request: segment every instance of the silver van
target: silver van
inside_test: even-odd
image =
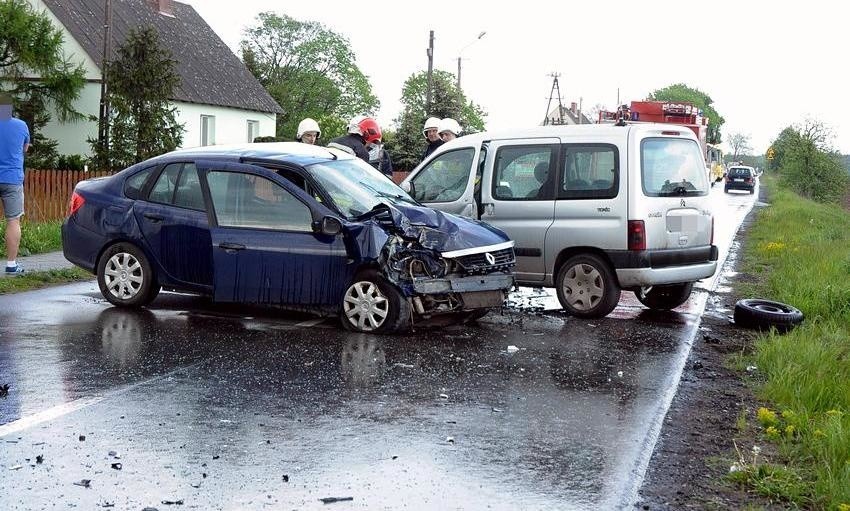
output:
[[[572,315],[590,318],[607,316],[617,305],[622,289],[633,291],[642,304],[653,309],[672,309],[687,301],[695,281],[714,275],[719,251],[713,244],[713,218],[709,203],[709,184],[701,148],[691,129],[667,124],[629,124],[619,125],[544,126],[502,133],[486,132],[464,136],[443,145],[413,170],[401,185],[419,201],[433,208],[485,221],[505,231],[515,241],[516,279],[520,285],[554,287],[562,307]]]

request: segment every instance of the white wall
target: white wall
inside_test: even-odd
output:
[[[201,115],[211,115],[215,117],[215,145],[249,142],[247,138],[247,120],[254,120],[259,121],[259,136],[274,136],[276,129],[276,115],[272,113],[265,113],[242,110],[231,108],[185,103],[177,103],[178,111],[178,122],[183,123],[185,128],[182,147],[195,147],[201,145]]]

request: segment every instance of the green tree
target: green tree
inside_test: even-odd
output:
[[[75,65],[63,57],[61,31],[55,28],[47,15],[34,9],[27,0],[0,0],[0,92],[6,92],[14,97],[16,110],[31,130],[32,149],[27,158],[27,165],[31,167],[52,167],[56,162],[56,142],[46,138],[41,134],[41,130],[50,120],[49,108],[53,108],[60,122],[74,121],[83,117],[73,106],[85,83],[84,69],[81,63]]]
[[[650,94],[649,99],[661,101],[682,102],[689,102],[703,111],[703,115],[709,118],[707,134],[707,142],[713,144],[719,144],[722,140],[720,128],[724,124],[725,120],[712,106],[713,100],[705,93],[697,89],[689,87],[685,84],[680,83],[668,86],[654,91]]]
[[[316,22],[303,22],[285,15],[266,12],[257,15],[257,25],[245,29],[241,43],[242,58],[248,68],[282,108],[283,112],[277,119],[277,136],[286,139],[294,139],[298,123],[307,116],[318,120],[322,131],[322,141],[344,133],[348,120],[356,115],[372,113],[378,109],[379,101],[373,93],[368,78],[356,65],[356,58],[347,39]]]
[[[157,32],[153,28],[147,27],[140,30],[131,30],[122,46],[118,48],[116,60],[109,62],[107,75],[110,106],[110,146],[106,152],[97,140],[90,140],[98,163],[119,169],[175,149],[181,144],[184,128],[176,119],[176,108],[171,101],[175,89],[181,81],[175,70],[175,63],[169,51],[160,44]]]
[[[734,133],[730,135],[728,143],[732,151],[732,161],[740,161],[739,157],[749,153],[753,149],[750,145],[750,136],[740,133]]]
[[[397,127],[396,140],[391,152],[395,166],[400,169],[410,170],[418,164],[427,144],[422,134],[422,127],[427,117],[454,118],[462,126],[465,134],[483,131],[485,127],[486,112],[478,105],[467,99],[465,95],[457,90],[455,74],[435,69],[432,75],[432,101],[430,111],[426,111],[427,89],[427,72],[422,72],[412,75],[405,81],[401,96],[402,112],[395,122]]]
[[[822,122],[812,119],[808,119],[800,124],[789,127],[782,131],[773,144],[775,155],[774,162],[781,162],[780,175],[783,182],[802,196],[821,202],[838,202],[847,196],[850,178],[842,163],[841,155],[831,149],[832,130]]]

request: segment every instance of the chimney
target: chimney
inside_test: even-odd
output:
[[[577,103],[575,102],[571,102],[571,104],[570,109],[571,113],[575,115],[577,112]]]
[[[157,10],[161,14],[172,17],[174,16],[173,9],[173,0],[149,0],[149,2],[153,8]]]

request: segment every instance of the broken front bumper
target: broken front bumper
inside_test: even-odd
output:
[[[413,288],[416,294],[424,294],[428,295],[433,294],[464,293],[480,291],[491,291],[498,290],[506,292],[514,285],[514,278],[512,275],[500,274],[495,275],[485,275],[453,278],[433,279],[416,279],[413,283]]]

